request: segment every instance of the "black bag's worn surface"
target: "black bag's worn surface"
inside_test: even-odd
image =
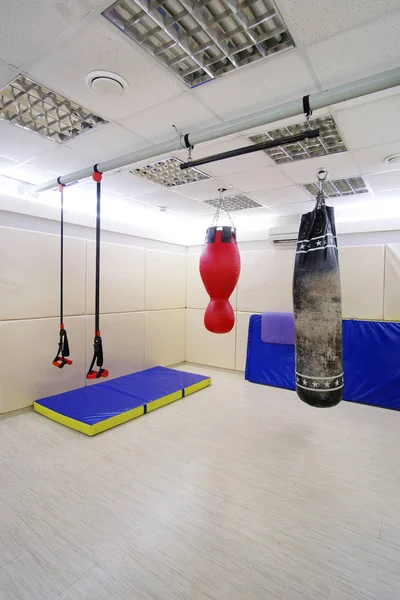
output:
[[[336,234],[333,207],[328,207],[317,199],[317,205],[313,211],[302,216],[296,250],[293,286],[293,297],[295,321],[296,363],[296,390],[300,399],[315,407],[333,407],[341,401],[343,392],[342,331],[341,292]]]

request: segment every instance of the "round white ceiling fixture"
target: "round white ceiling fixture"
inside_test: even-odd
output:
[[[391,164],[400,164],[400,153],[399,153],[388,156],[384,160],[385,162]]]
[[[128,84],[126,80],[117,74],[105,71],[95,71],[88,74],[86,81],[89,87],[98,94],[103,96],[115,98],[121,96],[128,87]]]

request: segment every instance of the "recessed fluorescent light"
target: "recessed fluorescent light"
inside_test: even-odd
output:
[[[22,128],[27,129],[45,138],[58,142],[70,140],[84,132],[106,123],[104,119],[75,103],[43,86],[38,84],[24,76],[20,75],[12,82],[0,91],[0,119]]]
[[[104,16],[161,63],[178,76],[190,87],[212,80],[228,72],[294,46],[293,41],[281,16],[272,0],[243,0],[239,3],[229,0],[205,0],[200,2],[191,0],[165,0],[154,2],[147,0],[118,0],[103,12]]]
[[[152,182],[165,187],[173,187],[212,178],[210,176],[195,168],[191,167],[182,171],[179,166],[184,162],[175,157],[171,157],[171,158],[164,160],[131,170],[130,172],[135,175],[146,178]]]
[[[320,137],[295,143],[264,150],[264,152],[278,164],[287,163],[305,159],[328,155],[340,152],[348,151],[333,118],[329,115],[328,117],[310,120],[310,127],[313,129],[320,129]],[[249,140],[255,143],[259,143],[299,134],[304,132],[305,127],[303,122],[249,137]]]
[[[323,186],[323,191],[326,197],[350,196],[369,192],[362,177],[353,177],[351,178],[346,178],[333,180],[325,182]],[[316,183],[311,183],[303,186],[309,193],[316,197],[319,189]]]
[[[242,194],[223,197],[222,202],[222,208],[223,208],[231,212],[250,209],[255,208],[262,207],[262,205]],[[221,201],[219,197],[211,200],[205,201],[205,204],[211,205],[216,207],[220,206]]]

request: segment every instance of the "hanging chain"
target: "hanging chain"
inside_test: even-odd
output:
[[[219,196],[219,202],[211,224],[210,227],[217,226],[218,222],[221,212],[225,212],[233,228],[236,229],[229,211],[225,205],[224,206],[224,202],[223,193],[227,190],[224,188],[219,188],[218,190],[220,195]]]
[[[325,194],[323,188],[325,181],[326,180],[328,175],[328,171],[322,168],[318,170],[317,177],[317,185],[319,189],[319,190],[316,197],[316,207],[315,205],[316,210],[320,209],[325,206]]]

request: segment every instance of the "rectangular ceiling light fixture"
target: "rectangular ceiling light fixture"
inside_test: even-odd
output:
[[[284,50],[294,47],[293,41],[281,16],[272,0],[119,0],[103,12],[104,16],[161,63],[177,75],[190,87],[209,81],[228,72]]]
[[[330,116],[323,118],[310,120],[310,128],[315,129],[320,128],[320,137],[270,149],[264,150],[265,153],[278,164],[280,164],[347,151],[347,149],[333,118]],[[299,134],[305,130],[305,123],[303,122],[249,137],[249,140],[255,143],[259,143],[280,138]]]
[[[147,165],[143,167],[132,169],[130,172],[135,175],[143,177],[154,183],[155,183],[164,187],[173,187],[212,178],[210,176],[195,168],[189,168],[185,170],[181,170],[179,165],[184,162],[175,157],[171,157],[171,158]]]
[[[228,196],[223,198],[222,206],[230,212],[262,207],[262,205],[256,202],[243,194]],[[206,204],[217,207],[220,205],[220,198],[209,200],[204,202]]]
[[[0,91],[0,119],[22,128],[27,129],[43,137],[60,143],[69,140],[90,129],[106,123],[104,119],[62,96],[38,84],[24,76],[21,75]]]
[[[369,192],[362,177],[354,177],[352,178],[346,178],[328,181],[324,183],[323,190],[326,197],[328,198],[332,197],[347,196],[366,193]],[[311,183],[303,186],[313,197],[316,197],[319,188],[316,183]]]

